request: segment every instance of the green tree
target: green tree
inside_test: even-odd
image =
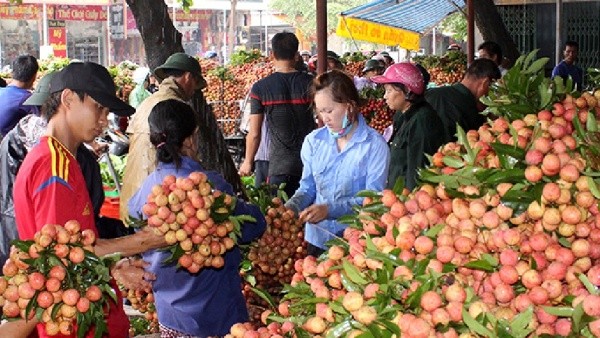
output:
[[[301,1],[279,0],[271,0],[269,4],[270,9],[274,11],[280,12],[285,15],[284,20],[292,26],[298,29],[307,37],[311,37],[315,35],[316,31],[316,10],[315,1]],[[329,33],[333,33],[337,26],[339,18],[339,13],[352,8],[358,6],[368,3],[370,0],[333,0],[327,2],[327,28]]]
[[[452,33],[452,39],[459,41],[466,41],[467,37],[467,21],[465,16],[462,12],[458,11],[445,18],[439,25],[443,32],[448,32]]]

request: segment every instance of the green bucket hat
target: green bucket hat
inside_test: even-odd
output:
[[[50,72],[43,76],[39,81],[35,89],[32,94],[23,104],[24,105],[38,106],[42,106],[43,104],[50,95],[50,84],[52,79],[57,72]]]
[[[362,70],[363,73],[372,70],[377,69],[381,69],[383,68],[378,60],[372,59],[371,59],[366,62],[364,67]]]
[[[162,81],[166,77],[165,70],[170,69],[185,71],[191,73],[199,79],[199,86],[195,89],[204,89],[207,85],[206,80],[202,77],[201,68],[199,62],[193,57],[185,53],[175,53],[168,58],[163,65],[157,67],[154,71],[155,76]]]

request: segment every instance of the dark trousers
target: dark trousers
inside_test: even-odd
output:
[[[268,182],[269,184],[278,186],[283,183],[285,183],[284,191],[290,199],[299,187],[299,183],[301,178],[300,176],[282,175],[273,175],[268,177]]]
[[[316,258],[317,258],[322,254],[326,251],[325,250],[318,247],[309,243],[307,243],[307,254]]]
[[[255,187],[259,188],[263,183],[266,183],[268,176],[269,161],[260,160],[256,160],[254,163],[255,185]]]

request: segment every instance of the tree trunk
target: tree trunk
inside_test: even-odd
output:
[[[143,40],[146,53],[148,66],[153,69],[164,63],[169,56],[175,53],[184,51],[181,41],[182,35],[174,26],[168,12],[168,8],[163,0],[125,0],[134,16],[139,31]],[[216,118],[212,111],[211,107],[207,104],[202,92],[199,91],[192,99],[190,103],[198,115],[199,135],[199,153],[202,166],[208,170],[213,170],[221,173],[228,182],[232,184],[234,191],[239,194],[244,194],[243,186],[234,163],[229,152],[222,133],[217,124]]]
[[[475,21],[482,35],[484,41],[493,41],[497,43],[501,46],[504,56],[509,59],[511,66],[521,54],[506,28],[497,10],[493,0],[474,0],[473,3],[475,15]]]
[[[153,69],[164,63],[169,56],[175,53],[184,51],[181,40],[182,36],[180,32],[176,30],[169,15],[169,9],[163,0],[126,0],[127,3],[136,21],[136,24],[142,38],[144,44],[148,66]]]

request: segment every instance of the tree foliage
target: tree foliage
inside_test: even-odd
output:
[[[270,9],[277,12],[281,12],[285,17],[284,19],[287,23],[301,31],[306,37],[313,37],[316,33],[316,1],[301,1],[279,0],[271,0],[269,4]],[[333,0],[327,2],[327,25],[328,33],[334,32],[339,20],[338,16],[340,12],[368,3],[370,0]]]
[[[465,16],[462,12],[458,11],[443,19],[439,26],[443,32],[449,32],[452,34],[452,38],[457,41],[466,41],[467,37],[467,20]]]

